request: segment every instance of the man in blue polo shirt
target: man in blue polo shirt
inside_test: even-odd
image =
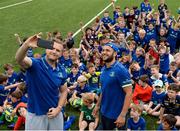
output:
[[[43,57],[38,59],[27,57],[26,54],[28,50],[28,48],[35,48],[37,47],[38,35],[34,35],[34,36],[28,38],[24,43],[18,50],[16,54],[16,59],[19,64],[24,68],[27,70],[26,74],[28,90],[28,113],[27,113],[25,129],[28,130],[63,130],[63,116],[61,110],[64,105],[65,102],[67,97],[67,88],[65,82],[67,75],[64,68],[59,64],[57,62],[58,58],[60,57],[62,53],[63,47],[62,45],[55,42],[54,41],[53,48],[54,49],[46,49],[46,55]]]
[[[101,106],[100,112],[101,112],[102,131],[103,130],[112,130],[116,128],[121,129],[125,129],[126,114],[130,105],[131,98],[132,94],[132,86],[130,76],[127,69],[121,64],[116,60],[117,53],[118,49],[116,45],[112,43],[108,43],[103,46],[102,57],[103,61],[105,62],[105,66],[102,70],[102,73],[100,77],[100,83],[102,91],[96,106],[93,112],[93,116],[94,114],[95,116]]]

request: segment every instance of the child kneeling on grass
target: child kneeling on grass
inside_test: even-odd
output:
[[[99,116],[98,115],[94,117],[92,114],[93,110],[95,106],[94,99],[95,101],[95,97],[93,96],[96,96],[92,93],[84,93],[83,95],[82,93],[83,106],[82,104],[81,111],[79,119],[79,130],[82,130],[80,131],[87,129],[87,126],[89,130],[95,130],[97,128],[99,120]]]

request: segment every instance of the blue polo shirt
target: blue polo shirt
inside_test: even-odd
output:
[[[32,66],[26,70],[28,71],[26,73],[28,92],[28,111],[37,115],[46,115],[49,109],[53,107],[57,107],[58,106],[59,96],[60,98],[59,90],[63,84],[64,84],[67,77],[64,67],[59,64],[57,64],[55,69],[52,68],[47,62],[44,56],[43,58],[37,59],[31,58],[32,62]]]
[[[117,119],[117,118],[121,112],[122,109],[124,104],[125,95],[126,95],[124,91],[122,89],[132,85],[131,82],[130,75],[128,71],[120,62],[116,61],[112,66],[108,68],[106,67],[107,66],[103,67],[102,72],[100,76],[100,83],[102,91],[101,111],[102,115],[103,115],[108,118],[113,119]]]

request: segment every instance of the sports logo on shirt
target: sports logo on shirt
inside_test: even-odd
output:
[[[115,76],[115,72],[110,72],[110,75],[108,76],[113,77]]]
[[[58,75],[58,77],[62,78],[63,76],[62,72],[59,72]]]

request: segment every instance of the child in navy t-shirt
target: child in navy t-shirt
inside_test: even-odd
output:
[[[146,124],[146,122],[144,118],[142,116],[141,118],[142,108],[140,105],[133,105],[135,104],[131,105],[130,117],[127,121],[127,131],[134,130],[145,130]]]

